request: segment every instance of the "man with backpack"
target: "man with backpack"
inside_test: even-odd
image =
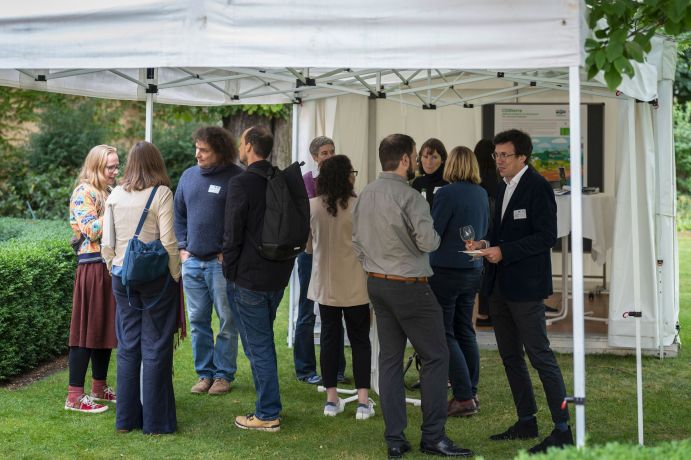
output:
[[[277,309],[289,280],[296,255],[304,249],[309,230],[309,204],[297,163],[283,171],[276,170],[267,159],[273,147],[273,137],[266,128],[254,126],[243,132],[239,148],[240,160],[247,165],[247,170],[229,180],[225,214],[225,225],[223,255],[223,270],[228,283],[228,294],[245,352],[251,365],[257,398],[253,414],[236,417],[235,424],[238,428],[274,432],[279,430],[281,405],[273,327]]]

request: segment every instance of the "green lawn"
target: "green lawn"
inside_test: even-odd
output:
[[[139,432],[116,434],[114,428],[114,409],[100,415],[89,415],[63,411],[62,406],[66,395],[67,375],[64,371],[17,391],[0,389],[0,457],[5,458],[243,458],[321,458],[360,459],[385,457],[385,444],[383,440],[383,420],[379,411],[374,419],[356,422],[352,405],[335,419],[322,416],[323,395],[317,393],[315,387],[300,383],[294,379],[291,350],[286,347],[287,301],[284,297],[276,327],[283,404],[282,429],[277,433],[246,432],[233,427],[233,416],[253,411],[254,391],[246,359],[240,356],[238,376],[230,395],[215,397],[190,395],[189,388],[195,381],[189,340],[184,341],[175,353],[175,384],[179,430],[177,434],[157,437],[145,436]],[[611,442],[636,443],[635,357],[588,356],[586,360],[587,372],[587,396],[586,423],[590,445]],[[682,349],[678,358],[661,361],[651,357],[644,359],[645,419],[646,443],[650,445],[665,441],[689,438],[691,431],[691,353]],[[483,351],[480,392],[482,412],[468,419],[450,419],[447,424],[448,436],[488,459],[512,458],[520,449],[530,447],[534,441],[491,443],[486,439],[489,434],[503,430],[514,421],[515,416],[506,380],[497,353]],[[691,234],[680,235],[681,325],[691,324]],[[538,377],[532,373],[540,410],[538,415],[541,432],[545,436],[552,426]],[[410,406],[407,434],[414,447],[419,441],[420,410]],[[573,380],[571,355],[558,356],[570,390]],[[682,329],[682,342],[687,343],[691,338],[688,329]],[[405,458],[424,458],[419,452],[414,451]],[[114,383],[114,362],[110,372]]]

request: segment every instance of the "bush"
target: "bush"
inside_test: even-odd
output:
[[[657,445],[642,447],[638,445],[630,445],[615,443],[610,443],[600,446],[592,446],[581,449],[572,448],[557,450],[552,450],[545,454],[535,455],[529,455],[523,452],[516,457],[517,460],[539,460],[543,459],[558,460],[597,460],[601,459],[616,460],[655,460],[659,459],[672,460],[681,460],[691,458],[691,440],[686,440],[661,443]]]
[[[677,199],[677,208],[676,221],[677,231],[691,231],[691,195],[686,195],[678,194]]]
[[[92,99],[86,99],[75,102],[62,101],[49,104],[43,109],[39,119],[40,131],[32,135],[29,142],[29,165],[33,171],[38,173],[51,171],[56,167],[78,170],[87,154],[93,146],[105,143],[110,135],[105,123],[98,119],[103,116],[99,109],[99,101]]]
[[[691,101],[684,104],[675,104],[673,112],[674,135],[677,185],[678,192],[685,194],[691,194]]]
[[[167,171],[172,183],[172,189],[174,190],[184,170],[196,164],[195,153],[195,148],[192,137],[193,132],[201,125],[198,123],[190,123],[177,122],[157,127],[154,131],[154,143],[161,152]]]
[[[40,362],[59,355],[67,350],[72,301],[72,296],[76,259],[69,244],[70,231],[66,222],[28,220],[0,218],[0,241],[0,264],[0,277],[3,281],[0,285],[0,381],[33,367]]]

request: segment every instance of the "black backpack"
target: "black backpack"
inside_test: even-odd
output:
[[[304,250],[308,239],[310,228],[310,210],[309,201],[300,168],[301,164],[295,162],[283,170],[273,166],[265,173],[255,169],[247,170],[267,179],[266,198],[266,205],[260,242],[254,242],[260,255],[266,259],[278,261],[288,260],[295,257]]]

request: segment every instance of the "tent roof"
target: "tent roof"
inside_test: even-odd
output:
[[[565,67],[581,64],[581,0],[427,0],[423,2],[410,0],[352,0],[341,2],[324,2],[317,0],[153,0],[101,0],[97,2],[78,0],[25,0],[5,5],[0,15],[0,68],[60,69],[81,68],[202,67],[245,67],[278,68],[286,67],[419,68],[507,69]]]
[[[102,0],[98,2],[27,0],[7,5],[0,13],[0,85],[115,99],[144,100],[151,91],[157,103],[207,105],[296,102],[345,94],[393,98],[402,103],[430,108],[455,105],[481,104],[568,88],[567,67],[582,64],[583,0],[428,0],[392,0],[325,3],[312,0],[233,0]],[[624,93],[642,99],[655,98],[657,74],[639,72],[645,78]],[[583,82],[582,92],[610,96],[602,82]],[[490,84],[500,74],[504,80]]]

